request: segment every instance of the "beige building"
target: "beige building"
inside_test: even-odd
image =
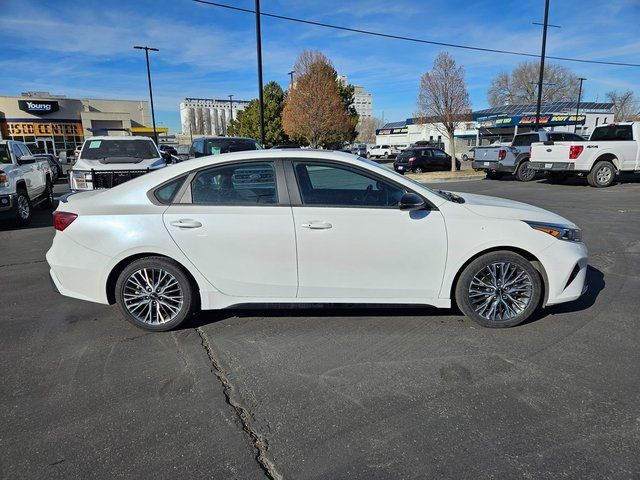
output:
[[[60,95],[52,95],[47,92],[26,92],[19,96],[0,96],[0,138],[24,141],[34,150],[58,155],[63,151],[71,151],[81,144],[85,138],[94,135],[121,135],[125,132],[141,135],[149,135],[154,132],[150,126],[150,109],[147,101],[137,100],[75,99]],[[157,128],[157,132],[166,134],[167,128]]]

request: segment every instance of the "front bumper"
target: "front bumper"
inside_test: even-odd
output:
[[[558,240],[540,253],[539,258],[544,268],[547,279],[546,305],[552,305],[577,300],[586,290],[586,277],[588,265],[588,251],[583,242],[570,242]]]
[[[12,216],[16,213],[16,194],[0,194],[0,218],[4,218]]]
[[[543,162],[529,161],[529,167],[531,170],[540,171],[550,172],[561,171],[574,171],[575,167],[574,163],[568,162],[553,162],[547,163]]]

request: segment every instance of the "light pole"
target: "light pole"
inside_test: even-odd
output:
[[[229,99],[230,109],[229,121],[230,123],[233,119],[233,103],[232,99],[234,95],[233,94],[229,94],[231,95],[228,95]]]
[[[293,88],[293,76],[295,72],[296,74],[295,70],[291,70],[293,71],[288,72],[288,74],[290,77],[290,89]]]
[[[536,113],[536,117],[535,130],[539,130],[540,125],[539,124],[542,96],[542,88],[544,72],[544,67],[546,48],[546,43],[548,23],[549,5],[549,0],[545,0],[544,20],[543,27],[543,32],[540,63],[539,72],[538,89],[537,96]]]
[[[576,111],[576,120],[574,126],[574,133],[576,133],[577,129],[578,120],[579,108],[580,108],[581,96],[583,81],[587,80],[587,79],[583,77],[579,77],[578,80],[580,81],[579,88]]]
[[[132,48],[136,49],[145,50],[146,61],[148,81],[151,109],[153,129],[154,139],[157,146],[158,142],[158,139],[156,127],[154,109],[151,78],[150,70],[149,51],[154,51],[158,53],[159,49],[151,47],[145,46],[135,46]]]
[[[264,103],[263,86],[262,63],[261,37],[260,16],[260,0],[255,0],[256,30],[256,41],[257,53],[258,75],[259,99],[259,112],[260,132],[261,144],[264,148],[265,143],[264,120]]]

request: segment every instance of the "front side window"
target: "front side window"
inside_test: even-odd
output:
[[[397,206],[405,190],[389,182],[347,167],[328,164],[307,162],[295,162],[294,167],[303,205],[313,206],[342,206],[365,207],[390,207]]]
[[[256,162],[219,166],[200,171],[191,182],[192,203],[197,204],[254,205],[269,204],[277,204],[278,200],[275,169],[273,162]]]
[[[0,163],[3,164],[10,164],[11,162],[11,158],[7,144],[6,143],[4,144],[0,144]]]

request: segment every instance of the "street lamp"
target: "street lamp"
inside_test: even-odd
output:
[[[158,139],[156,127],[154,109],[152,89],[150,69],[149,51],[154,51],[158,53],[159,49],[151,47],[145,46],[135,46],[132,48],[146,51],[145,52],[147,71],[150,99],[152,119],[154,139],[157,146],[158,142]]]
[[[260,130],[261,144],[264,148],[265,143],[264,120],[264,106],[263,83],[262,60],[261,35],[260,16],[260,0],[255,0],[256,30],[256,40],[258,72],[259,102],[259,112]]]
[[[578,80],[580,81],[579,88],[576,111],[576,120],[574,126],[574,133],[576,133],[577,129],[578,120],[579,108],[580,108],[581,96],[583,81],[587,80],[587,79],[583,77],[579,77]]]

